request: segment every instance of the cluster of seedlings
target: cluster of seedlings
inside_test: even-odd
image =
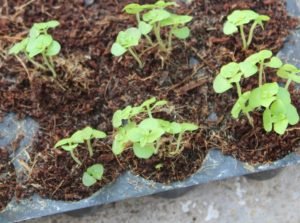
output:
[[[255,126],[251,115],[253,111],[263,112],[263,126],[266,132],[274,131],[281,135],[285,133],[288,125],[296,125],[299,121],[299,115],[296,108],[292,103],[289,87],[292,82],[300,83],[299,69],[290,64],[285,64],[269,50],[263,50],[250,56],[241,62],[232,62],[222,67],[220,72],[213,81],[214,92],[223,93],[236,86],[238,98],[231,111],[232,118],[238,119],[242,114],[246,116],[252,126]],[[184,150],[186,143],[186,135],[198,129],[198,125],[193,123],[182,123],[153,117],[155,113],[168,108],[168,102],[164,100],[157,101],[156,98],[152,98],[137,106],[128,106],[121,110],[117,110],[113,115],[112,124],[114,130],[113,135],[112,152],[117,156],[128,150],[132,149],[136,157],[142,159],[149,159],[155,155],[167,157],[174,157],[178,155]],[[173,2],[159,1],[153,4],[129,4],[123,10],[128,14],[135,15],[138,27],[131,27],[119,33],[111,49],[112,55],[119,57],[128,52],[138,63],[141,69],[144,65],[139,52],[144,47],[152,48],[156,47],[159,52],[170,54],[173,44],[173,37],[183,40],[187,39],[191,33],[187,25],[194,17],[186,15],[180,15],[170,12],[165,8],[178,6]],[[50,21],[43,23],[37,23],[31,28],[27,37],[12,47],[8,53],[16,55],[22,53],[26,59],[39,69],[52,72],[53,78],[57,77],[54,64],[53,56],[59,54],[61,46],[47,31],[58,26],[59,21]],[[237,10],[228,16],[223,29],[224,34],[229,35],[240,32],[243,47],[246,51],[251,44],[257,26],[264,28],[263,23],[271,19],[267,16],[259,14],[250,10]],[[68,152],[73,159],[79,166],[83,164],[78,158],[78,146],[86,146],[90,156],[93,157],[93,141],[106,138],[106,133],[89,127],[79,130],[67,138],[62,139],[55,144],[54,148],[60,148]],[[88,168],[82,178],[83,184],[88,187],[93,185],[102,178],[105,171],[103,164],[99,163]],[[286,80],[285,86],[276,82],[267,82],[266,73],[266,68],[276,69],[278,77]],[[243,92],[241,83],[257,74],[258,84],[256,88]],[[246,38],[244,27],[252,22],[248,36]]]
[[[131,27],[119,33],[115,42],[112,46],[111,51],[112,54],[117,57],[121,56],[127,52],[131,54],[138,63],[140,68],[143,68],[144,64],[139,54],[136,49],[139,44],[144,45],[148,48],[158,47],[158,51],[170,54],[172,50],[172,45],[173,37],[183,40],[187,39],[190,35],[190,29],[185,25],[193,19],[193,17],[186,15],[180,15],[172,13],[166,10],[167,7],[177,7],[178,5],[174,2],[169,2],[159,1],[154,4],[148,4],[142,5],[133,3],[126,6],[124,10],[127,14],[136,15],[137,27]],[[156,38],[152,38],[153,35]],[[144,41],[142,41],[144,37]]]
[[[292,103],[289,88],[291,82],[300,83],[300,76],[296,75],[300,72],[298,68],[291,64],[285,64],[269,50],[265,49],[251,55],[240,63],[232,62],[222,67],[220,72],[214,80],[213,87],[216,93],[223,93],[236,86],[238,98],[231,111],[232,117],[236,119],[242,114],[246,115],[250,124],[254,127],[253,120],[250,113],[254,111],[258,111],[263,112],[263,127],[267,133],[273,130],[278,134],[282,135],[286,132],[288,125],[296,125],[299,121],[299,115],[296,108]],[[225,34],[232,34],[238,31],[239,26],[244,49],[246,49],[250,46],[256,26],[259,25],[263,26],[263,22],[271,19],[267,16],[258,14],[250,10],[237,10],[228,16],[228,20],[225,24],[223,30]],[[258,86],[255,88],[242,93],[241,82],[254,75],[258,75]],[[281,83],[274,82],[268,83],[266,78],[267,74],[266,68],[275,69],[278,77],[287,81],[283,87]],[[254,20],[247,42],[244,33],[244,25]]]

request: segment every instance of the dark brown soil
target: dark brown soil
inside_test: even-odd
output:
[[[135,61],[128,55],[121,58],[113,58],[110,54],[110,48],[118,32],[123,29],[135,24],[134,17],[122,14],[122,8],[129,2],[137,2],[127,0],[97,1],[87,9],[81,0],[70,1],[56,0],[36,0],[25,6],[23,0],[7,1],[0,0],[1,11],[3,15],[0,19],[0,49],[4,50],[23,37],[34,22],[56,19],[62,24],[52,34],[62,45],[62,53],[56,59],[56,68],[59,78],[53,81],[49,78],[49,74],[38,71],[29,64],[22,64],[15,58],[1,52],[0,71],[0,113],[15,112],[21,117],[30,116],[40,124],[41,132],[37,138],[31,156],[33,169],[27,184],[30,190],[35,189],[41,196],[55,199],[76,200],[86,197],[117,177],[128,164],[120,164],[110,151],[111,136],[103,143],[95,142],[95,156],[90,160],[84,148],[80,148],[80,158],[85,164],[79,168],[66,152],[52,148],[56,141],[87,125],[100,129],[110,134],[113,130],[110,121],[114,111],[130,104],[138,104],[153,96],[170,101],[175,115],[173,120],[195,122],[201,126],[201,134],[186,136],[192,139],[180,156],[172,159],[161,157],[155,157],[146,162],[134,159],[129,152],[126,160],[132,170],[146,178],[166,183],[176,180],[181,180],[195,172],[200,166],[206,152],[207,142],[211,135],[210,128],[221,137],[217,130],[223,124],[208,122],[208,118],[212,111],[225,114],[231,102],[226,95],[217,95],[212,92],[211,84],[220,67],[231,60],[241,60],[253,52],[267,47],[275,53],[281,48],[290,30],[297,26],[297,20],[288,17],[283,3],[279,0],[243,1],[212,1],[196,0],[188,7],[184,5],[177,9],[177,13],[185,13],[195,16],[191,24],[192,36],[187,42],[175,41],[173,51],[170,57],[164,59],[155,49],[145,52],[142,57],[146,65],[143,70],[138,69]],[[272,19],[266,26],[264,31],[257,29],[252,48],[245,52],[241,50],[241,43],[237,35],[233,37],[225,37],[222,33],[222,25],[227,14],[237,8],[250,8],[258,12],[270,15]],[[82,186],[80,177],[87,166],[102,161],[106,170],[104,180],[88,190]],[[156,173],[152,167],[159,162],[164,162],[162,168]],[[239,153],[241,146],[237,146],[228,153],[234,155]],[[261,153],[258,159],[265,162],[271,161]],[[244,160],[251,162],[253,157],[249,153]],[[240,143],[246,147],[251,144],[246,140]],[[211,144],[219,144],[213,137]],[[273,158],[281,158],[278,151]],[[285,141],[286,145],[291,145],[291,141]]]
[[[131,150],[125,153],[123,156],[127,164],[132,172],[145,178],[146,179],[151,180],[162,183],[170,183],[183,180],[190,176],[199,170],[205,157],[207,148],[207,142],[203,140],[205,137],[202,132],[194,135],[183,140],[185,145],[183,152],[178,155],[174,156],[169,156],[164,153],[164,151],[158,154],[153,156],[149,160],[139,159],[136,158]]]
[[[4,149],[1,148],[0,151],[0,211],[2,211],[11,200],[13,197],[15,193],[16,179],[16,174],[13,166],[9,161],[9,156],[8,152]]]

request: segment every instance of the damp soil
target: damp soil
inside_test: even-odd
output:
[[[40,133],[36,138],[31,153],[31,172],[22,192],[18,193],[20,198],[35,191],[43,197],[61,200],[78,200],[90,195],[107,183],[112,182],[127,168],[146,178],[165,183],[184,179],[199,169],[209,146],[218,145],[221,138],[225,147],[223,151],[244,161],[251,162],[255,160],[266,162],[278,159],[293,150],[293,144],[290,138],[280,138],[286,147],[276,146],[281,152],[270,150],[271,156],[265,156],[264,152],[252,154],[244,153],[253,138],[243,136],[236,130],[239,125],[220,115],[217,121],[211,121],[210,116],[214,110],[219,114],[226,113],[235,93],[227,95],[217,95],[212,92],[212,82],[221,66],[233,60],[239,61],[256,51],[267,48],[276,53],[282,47],[287,36],[297,26],[298,21],[287,15],[284,2],[279,0],[241,1],[226,0],[220,1],[195,0],[189,5],[182,4],[175,12],[195,16],[190,25],[192,32],[191,38],[185,42],[175,41],[172,53],[169,57],[158,52],[155,48],[144,51],[142,58],[146,64],[142,71],[130,56],[126,55],[121,58],[113,58],[110,53],[110,48],[118,32],[130,26],[136,25],[134,17],[122,13],[122,8],[129,2],[147,3],[155,1],[102,1],[98,0],[88,7],[84,6],[83,0],[67,2],[62,0],[42,0],[30,1],[26,5],[23,0],[7,1],[0,0],[1,13],[0,22],[0,58],[0,111],[2,115],[9,112],[14,112],[21,118],[29,116],[40,124]],[[197,123],[201,127],[199,132],[187,136],[190,140],[180,156],[174,158],[154,157],[148,161],[136,160],[129,151],[126,157],[118,158],[112,154],[110,148],[112,140],[113,130],[110,122],[113,112],[130,104],[136,105],[153,96],[170,101],[174,121],[185,121]],[[45,21],[56,18],[61,24],[52,34],[62,45],[62,53],[55,59],[56,69],[59,76],[56,80],[52,80],[49,73],[44,73],[34,68],[31,64],[7,55],[6,50],[15,42],[26,36],[28,30],[34,22]],[[222,35],[222,25],[226,17],[232,10],[250,8],[260,13],[268,15],[273,19],[265,26],[265,30],[257,29],[253,43],[249,51],[241,51],[242,45],[238,36],[229,37]],[[84,148],[79,148],[78,155],[85,165],[79,168],[66,152],[53,149],[54,142],[87,125],[103,130],[110,135],[106,141],[94,143],[95,154],[91,159]],[[106,170],[103,181],[89,189],[83,188],[80,177],[87,166],[98,162],[103,163]],[[263,140],[270,145],[278,140],[278,136],[272,134],[272,140]],[[156,173],[153,167],[163,161],[163,167]],[[228,132],[221,134],[225,122],[229,123]],[[137,50],[142,53],[145,42]],[[249,134],[245,123],[245,134]],[[235,135],[235,140],[228,139]],[[244,137],[243,142],[238,140]],[[259,132],[264,133],[260,128]]]
[[[14,167],[10,162],[9,155],[8,151],[2,148],[0,148],[0,211],[2,211],[11,200],[14,197],[16,184],[16,173]]]

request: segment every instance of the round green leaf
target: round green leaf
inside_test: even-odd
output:
[[[119,56],[123,55],[127,50],[118,43],[115,43],[112,45],[111,52],[113,55],[118,57]]]
[[[213,88],[216,93],[223,93],[232,88],[233,87],[231,83],[230,85],[230,82],[226,79],[220,75],[218,75],[214,80],[213,84]]]
[[[146,23],[147,22],[152,25],[153,24],[157,22],[159,22],[165,19],[166,19],[172,15],[167,11],[163,9],[154,9],[148,12],[143,15],[143,19]]]
[[[61,140],[60,140],[56,143],[54,147],[56,148],[63,145],[73,143],[73,142],[70,138],[66,138]]]
[[[101,180],[104,172],[104,168],[102,164],[96,164],[92,165],[92,166],[88,168],[86,172],[91,176],[97,180]]]
[[[277,98],[279,99],[287,105],[291,103],[291,98],[290,94],[288,90],[282,87],[281,88],[280,86],[277,94]]]
[[[167,18],[161,21],[161,26],[163,27],[167,26],[184,25],[192,20],[194,18],[191,16],[184,15],[170,14],[171,15]]]
[[[184,27],[180,28],[176,28],[172,29],[172,34],[178,38],[179,39],[183,39],[181,40],[188,38],[190,35],[190,29],[187,27]]]
[[[36,38],[37,39],[31,38],[30,38],[26,48],[26,50],[29,54],[30,59],[31,58],[45,51],[47,47],[49,47],[51,44],[53,40],[53,38],[49,35],[41,35]]]
[[[82,180],[82,184],[83,182],[84,186],[89,187],[93,185],[97,182],[97,180],[91,176],[86,172],[83,174]]]
[[[51,44],[47,49],[46,54],[48,56],[53,56],[57,55],[60,51],[61,50],[61,46],[58,42],[54,40]]]
[[[232,23],[228,21],[226,21],[223,28],[223,31],[225,35],[231,35],[237,32],[238,32],[238,27]]]
[[[59,22],[55,20],[51,20],[51,21],[39,23],[35,23],[33,26],[35,29],[40,30],[46,30],[50,28],[54,28],[58,26],[59,26],[60,23]]]
[[[107,134],[102,131],[96,130],[94,129],[92,133],[92,137],[97,139],[101,139],[106,138],[107,135],[105,135]]]
[[[272,57],[271,60],[267,65],[268,67],[275,68],[280,68],[282,65],[283,64],[280,58],[276,57]]]
[[[192,123],[181,123],[181,126],[182,132],[190,131],[194,131],[198,129],[199,127],[199,126]]]
[[[222,66],[220,73],[221,76],[227,78],[231,78],[235,76],[240,70],[240,67],[238,63],[232,62],[226,65]]]
[[[133,3],[127,5],[123,8],[123,12],[124,11],[129,14],[136,14],[142,12],[145,8],[145,7],[139,4]]]
[[[287,106],[287,112],[286,114],[289,124],[294,125],[298,123],[299,121],[299,115],[297,111],[296,107],[290,104],[288,105]]]
[[[16,54],[14,55],[18,54],[26,49],[27,45],[29,41],[29,40],[30,39],[26,38],[24,39],[20,42],[16,43],[9,51],[9,54]]]
[[[138,27],[139,31],[144,35],[146,35],[152,30],[153,26],[142,21],[140,23],[139,21]]]
[[[263,114],[263,125],[266,132],[270,132],[272,129],[272,114],[270,110],[268,109],[266,109]]]
[[[282,135],[284,134],[288,126],[288,120],[286,119],[284,119],[275,123],[274,124],[274,131],[279,134]]]
[[[257,66],[247,61],[243,61],[245,62],[241,62],[240,65],[239,63],[240,69],[246,78],[247,78],[257,73],[258,71],[258,70]]]
[[[238,26],[242,25],[247,24],[251,21],[255,20],[255,19],[260,15],[255,12],[251,10],[235,10],[227,17],[228,21],[237,26]]]
[[[142,146],[138,143],[136,143],[133,145],[133,149],[134,153],[138,158],[143,159],[148,159],[154,154],[155,150],[155,148],[153,144],[149,144],[144,146]]]
[[[137,28],[133,27],[132,28],[128,28],[126,31],[122,31],[118,34],[116,42],[117,43],[122,46],[122,47],[126,49],[130,47],[136,46],[138,45],[141,38],[141,33]],[[118,48],[121,48],[118,46],[116,46],[118,51],[116,52],[121,54],[122,50],[120,52]],[[113,55],[114,53],[116,51],[112,51]]]
[[[70,152],[71,151],[75,149],[78,145],[79,144],[73,144],[71,145],[63,145],[61,146],[63,150]]]

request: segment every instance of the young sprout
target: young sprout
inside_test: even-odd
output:
[[[91,140],[94,139],[101,139],[106,138],[106,134],[103,132],[92,128],[88,126],[81,130],[76,131],[71,137],[63,139],[57,142],[54,147],[56,148],[60,147],[66,151],[70,152],[71,155],[75,162],[76,162],[80,165],[82,164],[81,163],[76,156],[75,157],[74,151],[78,146],[79,144],[86,143],[89,153],[90,157],[94,156],[93,155],[93,150]]]
[[[273,55],[272,51],[268,50],[263,50],[250,56],[244,61],[247,62],[253,66],[259,66],[259,86],[262,86],[263,82],[263,79],[264,69],[267,67],[276,69],[281,67],[282,65],[282,61],[277,57],[273,56]],[[268,60],[268,62],[265,61]]]
[[[243,94],[241,88],[240,81],[243,76],[247,77],[251,76],[257,72],[257,69],[255,69],[250,65],[252,64],[244,63],[240,64],[233,62],[230,63],[222,67],[220,72],[215,79],[213,83],[213,87],[215,92],[218,93],[223,93],[227,91],[233,87],[232,83],[233,84],[235,84],[237,88],[237,91],[239,99],[238,99],[231,112],[232,116],[235,118],[237,118],[240,112],[243,111],[244,115],[245,113],[250,123],[253,127],[253,121],[248,112],[246,106],[246,102],[248,98],[249,94],[247,92]],[[244,69],[245,67],[249,67],[249,69]]]
[[[167,101],[158,101],[154,98],[151,98],[138,107],[127,106],[124,110],[120,110],[115,113],[113,119],[114,126],[117,130],[113,144],[113,151],[115,155],[119,155],[127,148],[132,147],[135,156],[142,159],[148,159],[153,155],[158,153],[160,148],[163,143],[163,139],[164,135],[172,135],[171,139],[176,139],[176,150],[168,154],[172,156],[177,155],[183,150],[182,141],[184,133],[188,131],[195,131],[199,127],[191,123],[183,123],[169,122],[165,120],[153,118],[151,113],[156,107],[165,105]],[[149,117],[144,119],[138,124],[134,121],[129,119],[147,111]],[[126,124],[122,126],[124,119],[126,119]],[[173,145],[172,141],[169,145]]]
[[[154,97],[149,99],[144,102],[139,106],[136,107],[128,106],[125,109],[116,111],[113,116],[112,121],[113,127],[117,129],[117,130],[113,144],[112,149],[114,153],[114,154],[118,155],[122,153],[126,147],[128,143],[128,132],[132,129],[136,127],[136,123],[131,120],[133,118],[143,114],[143,113],[147,113],[149,117],[152,117],[152,111],[158,107],[159,107],[163,106],[167,104],[167,101],[162,100],[158,101]]]
[[[229,35],[231,35],[239,31],[240,33],[243,45],[243,49],[248,49],[252,41],[255,29],[259,24],[264,30],[263,22],[266,22],[270,20],[270,17],[265,15],[261,15],[251,10],[234,10],[227,18],[227,20],[224,25],[223,30],[224,34]],[[251,23],[249,22],[253,22],[249,32],[248,39],[246,39],[244,28],[245,25]]]
[[[289,124],[294,125],[298,123],[299,121],[299,116],[297,110],[291,103],[291,98],[289,93],[286,88],[282,88],[280,86],[276,99],[268,109],[267,107],[263,114],[263,121],[264,129],[268,132],[272,131],[273,127],[275,132],[281,135],[284,134]]]
[[[84,186],[89,187],[93,185],[98,181],[102,179],[104,171],[104,168],[102,164],[94,164],[85,171],[82,178],[82,183],[83,181]]]
[[[193,17],[185,15],[181,15],[171,14],[168,18],[161,21],[161,27],[163,27],[170,26],[171,28],[168,39],[168,49],[171,50],[172,48],[172,39],[173,35],[179,39],[183,40],[187,39],[190,35],[190,29],[185,25],[193,19]]]
[[[112,45],[111,52],[114,56],[118,56],[117,57],[122,55],[128,51],[134,58],[138,63],[140,68],[144,68],[142,67],[144,66],[139,56],[135,51],[133,47],[137,46],[138,45],[141,38],[141,32],[136,28],[129,28],[125,31],[121,31],[118,35],[115,43]]]
[[[293,81],[300,84],[300,77],[296,74],[300,72],[295,66],[288,64],[282,65],[282,61],[278,58],[272,56],[272,52],[268,50],[263,50],[258,53],[252,55],[239,64],[234,62],[228,64],[222,67],[220,72],[215,79],[213,85],[214,90],[218,93],[222,93],[225,92],[233,87],[232,83],[235,83],[237,87],[238,99],[232,109],[231,114],[233,118],[238,118],[241,112],[246,114],[250,124],[253,126],[253,121],[249,114],[251,112],[257,109],[265,109],[263,115],[263,126],[266,131],[269,132],[274,128],[275,132],[281,135],[285,132],[289,124],[294,125],[299,122],[299,116],[296,108],[291,103],[291,98],[288,89],[289,85]],[[280,87],[278,83],[275,82],[271,83],[263,83],[263,74],[266,67],[278,69],[277,74],[280,78],[288,79],[285,88]],[[256,88],[243,93],[242,92],[241,87],[239,83],[242,77],[247,78],[257,73],[259,70],[259,86]]]
[[[125,13],[136,15],[137,22],[138,24],[138,28],[140,31],[142,35],[144,35],[152,47],[153,46],[154,46],[153,42],[149,36],[148,34],[152,31],[153,27],[149,24],[143,21],[141,21],[141,13],[144,11],[148,11],[152,9],[162,9],[171,6],[177,6],[177,4],[173,2],[169,2],[159,1],[154,4],[148,4],[142,5],[134,3],[129,4],[124,7],[123,11],[127,12]]]
[[[53,39],[51,35],[47,33],[50,28],[54,28],[60,25],[58,21],[53,20],[48,22],[40,23],[35,23],[31,29],[28,36],[20,42],[15,44],[9,51],[9,55],[10,54],[18,55],[16,54],[23,53],[26,57],[28,61],[29,61],[38,68],[45,70],[49,69],[51,72],[54,78],[58,76],[57,75],[54,68],[53,57],[59,53],[61,49],[60,43]],[[43,59],[43,65],[33,60],[33,58],[37,56],[41,55]]]
[[[300,73],[300,69],[291,64],[284,64],[282,67],[281,66],[277,72],[277,75],[282,78],[287,80],[285,87],[285,89],[288,89],[292,81],[296,83],[300,83],[300,76],[296,75],[299,73]]]

